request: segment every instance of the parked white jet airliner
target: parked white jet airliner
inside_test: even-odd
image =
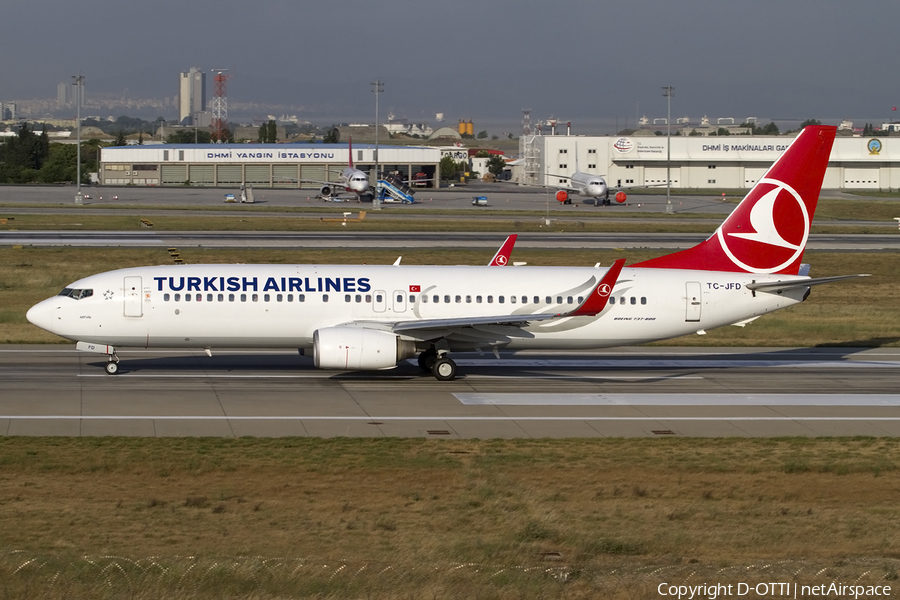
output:
[[[352,137],[348,142],[348,166],[341,171],[339,184],[327,181],[300,179],[305,182],[321,184],[320,193],[321,197],[326,200],[342,200],[347,198],[334,195],[339,187],[343,187],[345,191],[354,194],[358,203],[361,196],[368,194],[370,189],[368,176],[365,172],[355,168],[353,165],[352,148]]]
[[[389,369],[404,359],[418,355],[419,365],[440,380],[454,379],[457,370],[449,352],[482,349],[584,349],[636,344],[694,333],[726,325],[744,323],[765,314],[804,301],[813,285],[853,276],[810,279],[800,266],[836,129],[825,125],[806,127],[711,237],[693,248],[623,268],[624,258],[605,268],[555,267],[494,268],[490,266],[174,265],[123,269],[94,275],[72,283],[59,294],[32,307],[26,317],[35,325],[76,342],[78,349],[108,354],[107,373],[118,372],[117,346],[210,348],[223,347],[289,347],[312,353],[316,368],[347,370]]]
[[[563,185],[551,186],[558,188],[555,196],[558,201],[564,204],[572,204],[570,194],[582,195],[593,199],[596,205],[605,204],[609,204],[609,191],[608,186],[604,178],[598,175],[590,174],[577,170],[573,174],[567,177],[569,184]],[[551,175],[554,177],[558,177],[562,180],[567,179],[563,176],[559,175]]]

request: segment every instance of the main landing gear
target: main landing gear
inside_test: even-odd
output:
[[[435,378],[440,381],[447,381],[455,379],[457,366],[455,362],[447,356],[444,356],[437,359],[434,364],[431,371]]]
[[[421,369],[426,372],[431,372],[434,377],[440,381],[447,381],[455,379],[457,368],[456,364],[447,354],[447,350],[439,351],[432,347],[420,353],[418,357],[418,364]]]

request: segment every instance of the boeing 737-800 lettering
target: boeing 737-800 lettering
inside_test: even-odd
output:
[[[27,319],[37,326],[77,342],[76,348],[108,355],[107,373],[118,372],[117,347],[171,347],[192,348],[251,347],[296,348],[313,355],[316,368],[347,370],[388,369],[416,355],[420,366],[442,381],[455,378],[457,369],[449,353],[474,350],[587,349],[644,343],[744,322],[805,300],[812,286],[845,277],[809,278],[800,264],[836,131],[835,127],[811,126],[804,130],[711,237],[691,249],[624,267],[624,258],[607,267],[528,267],[509,269],[467,266],[279,265],[170,265],[123,269],[86,277],[28,310]]]

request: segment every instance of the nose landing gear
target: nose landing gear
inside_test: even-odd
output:
[[[118,374],[119,370],[118,364],[119,362],[119,358],[116,353],[114,348],[112,353],[108,354],[108,361],[105,367],[106,373],[110,375],[114,375]]]

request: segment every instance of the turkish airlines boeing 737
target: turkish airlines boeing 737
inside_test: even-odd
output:
[[[835,127],[806,127],[711,237],[693,248],[624,267],[624,258],[607,267],[526,267],[500,270],[490,266],[254,265],[171,265],[121,269],[84,278],[27,311],[29,322],[75,342],[78,349],[108,355],[107,373],[118,373],[117,347],[172,347],[209,349],[228,347],[297,348],[312,355],[317,368],[343,370],[388,369],[416,355],[420,366],[440,380],[454,379],[457,368],[449,354],[456,351],[538,349],[587,349],[639,344],[745,322],[805,300],[812,285],[840,280],[854,275],[810,279],[801,261],[836,131]]]

